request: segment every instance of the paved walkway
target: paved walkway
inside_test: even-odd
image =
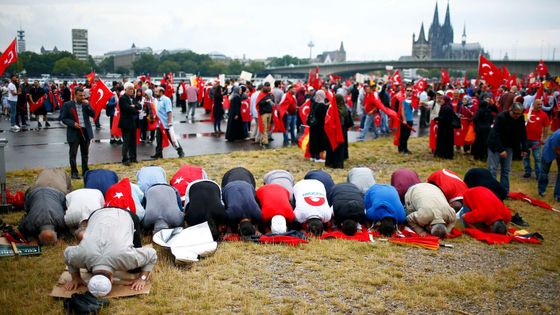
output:
[[[0,120],[0,138],[5,138],[9,141],[5,151],[7,170],[12,170],[41,167],[64,167],[69,165],[68,156],[68,146],[66,142],[66,127],[59,124],[56,119],[58,114],[49,116],[51,128],[38,129],[36,121],[27,122],[30,126],[16,133],[10,131],[10,125],[9,120],[3,116]],[[261,150],[260,146],[255,144],[251,140],[231,142],[226,141],[223,134],[219,137],[212,136],[213,125],[201,107],[197,109],[194,121],[187,121],[184,114],[180,113],[180,108],[175,107],[173,112],[175,121],[174,127],[187,156],[192,156],[217,153],[224,153],[241,150]],[[103,112],[101,116],[102,129],[94,131],[94,140],[90,144],[89,164],[104,163],[117,163],[121,161],[121,145],[110,144],[109,119]],[[155,154],[155,142],[151,144],[138,144],[138,160],[149,160],[151,155]],[[270,147],[281,147],[283,143],[283,136],[279,133],[274,133]],[[176,152],[171,146],[164,150],[164,157],[177,157]],[[355,142],[358,131],[349,131],[349,142]],[[225,120],[222,124],[222,131],[226,130]],[[76,162],[80,163],[79,152]]]

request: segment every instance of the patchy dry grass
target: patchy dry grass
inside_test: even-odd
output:
[[[560,215],[516,201],[507,201],[508,206],[521,213],[531,225],[530,230],[540,232],[546,237],[543,246],[516,244],[501,246],[489,246],[465,237],[448,241],[454,244],[454,249],[443,248],[436,252],[415,248],[402,247],[379,241],[373,244],[336,240],[321,241],[313,240],[307,245],[297,248],[273,245],[260,245],[244,243],[221,243],[216,254],[188,268],[174,266],[170,254],[158,248],[159,260],[154,272],[152,291],[150,295],[130,298],[114,299],[105,313],[115,314],[224,313],[238,312],[251,314],[356,313],[396,314],[419,313],[463,314],[486,313],[508,314],[557,313],[560,306],[560,240],[559,233]],[[62,253],[67,244],[61,244],[53,248],[45,248],[41,257],[7,258],[0,260],[0,274],[3,281],[0,291],[0,313],[21,314],[62,313],[62,302],[47,295],[64,267]],[[350,158],[344,170],[328,170],[336,182],[345,181],[348,169],[354,166],[367,166],[374,169],[378,183],[388,183],[393,171],[401,167],[414,168],[424,180],[434,170],[445,167],[462,174],[472,166],[486,166],[460,154],[455,161],[436,161],[427,151],[424,138],[409,140],[413,155],[407,156],[397,154],[388,138],[375,141],[350,144]],[[317,168],[318,164],[303,160],[301,152],[296,147],[262,151],[250,151],[156,161],[166,170],[169,178],[184,163],[202,165],[212,179],[219,181],[227,169],[243,165],[254,173],[260,186],[265,172],[277,168],[288,169],[298,181],[309,170]],[[522,167],[520,162],[514,162],[511,190],[536,195],[536,181],[521,179]],[[30,185],[40,169],[9,172],[9,186],[24,189]],[[122,177],[128,176],[134,181],[137,168],[127,168],[117,163],[94,166],[113,169]],[[24,213],[18,212],[2,217],[7,222],[16,224]],[[82,186],[82,181],[74,181],[74,189]],[[545,200],[553,204],[550,192]],[[144,161],[138,167],[151,164]]]

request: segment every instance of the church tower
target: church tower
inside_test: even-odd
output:
[[[452,43],[453,43],[454,35],[452,26],[450,20],[450,14],[449,3],[448,1],[447,5],[444,23],[442,27],[442,44],[444,45],[448,45]]]
[[[428,38],[431,48],[431,59],[438,59],[442,58],[443,54],[443,39],[442,28],[439,22],[439,16],[438,5],[436,1],[436,6],[432,23],[429,29]]]
[[[413,41],[412,58],[416,60],[423,60],[430,59],[431,57],[431,48],[430,43],[426,39],[425,35],[423,21],[422,23],[419,35],[418,40],[415,40],[415,36],[413,33]]]

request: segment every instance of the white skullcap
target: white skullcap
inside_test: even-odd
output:
[[[88,289],[90,293],[94,296],[98,298],[107,296],[111,291],[112,287],[111,280],[110,282],[109,278],[103,275],[94,275],[90,280],[88,284]]]
[[[153,95],[153,93],[151,89],[147,89],[144,93],[150,97],[154,96]]]
[[[129,88],[134,88],[134,84],[130,82],[126,82],[124,85],[124,88],[125,90]]]
[[[283,216],[279,215],[277,215],[272,218],[271,223],[271,230],[272,234],[282,234],[287,232],[287,229],[286,220]]]

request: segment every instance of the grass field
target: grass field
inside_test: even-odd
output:
[[[532,225],[527,229],[540,232],[546,238],[542,245],[515,244],[496,246],[485,245],[466,236],[447,241],[455,248],[442,248],[438,251],[404,247],[380,241],[368,244],[341,240],[314,240],[300,247],[238,243],[221,243],[214,255],[188,268],[174,266],[172,256],[158,247],[158,262],[154,270],[152,292],[147,296],[113,299],[104,314],[246,313],[251,314],[355,313],[395,314],[479,314],[551,314],[560,313],[560,215],[517,201],[505,201],[508,206],[521,214]],[[64,267],[62,252],[68,244],[61,241],[56,247],[44,248],[44,253],[39,257],[2,258],[0,262],[0,314],[24,314],[63,313],[62,301],[47,296]],[[428,152],[425,138],[414,138],[409,141],[413,155],[398,155],[389,138],[350,144],[350,157],[343,170],[327,170],[337,183],[345,181],[348,170],[355,166],[368,166],[374,170],[377,183],[389,183],[391,172],[402,167],[414,169],[424,181],[431,172],[446,167],[462,175],[472,166],[485,167],[483,163],[472,161],[470,157],[459,154],[454,161],[435,160]],[[166,171],[169,178],[184,163],[203,166],[210,178],[219,181],[227,170],[236,166],[246,167],[253,172],[260,187],[264,173],[274,169],[287,169],[299,181],[306,173],[323,165],[304,160],[301,151],[293,147],[263,151],[250,151],[157,161]],[[536,179],[523,179],[521,162],[514,162],[511,180],[511,191],[521,191],[536,197]],[[22,190],[29,186],[40,169],[10,172],[8,176],[9,187]],[[129,169],[117,163],[93,166],[115,170],[121,178],[129,176],[134,182],[137,168],[154,163],[145,162]],[[3,216],[4,221],[15,224],[21,219],[23,211]],[[553,201],[550,187],[544,200],[558,207]],[[73,181],[74,188],[81,188],[82,181]]]

